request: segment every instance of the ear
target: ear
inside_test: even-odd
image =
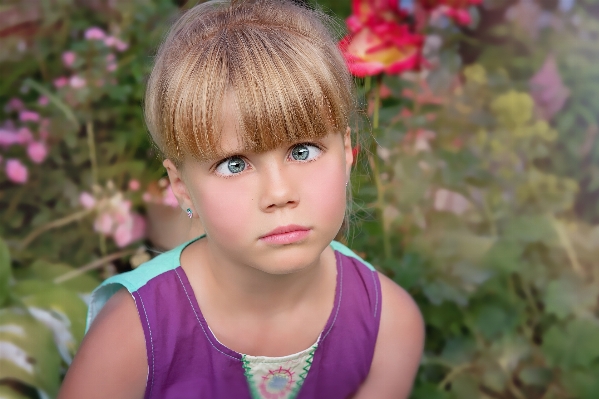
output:
[[[168,176],[170,182],[170,186],[173,193],[177,199],[179,204],[184,211],[189,208],[191,209],[195,217],[197,213],[194,208],[189,192],[185,183],[183,180],[181,170],[176,167],[173,162],[169,159],[165,159],[163,162],[163,166],[166,168]]]
[[[348,126],[344,135],[344,147],[346,166],[346,173],[347,181],[349,181],[351,170],[353,164],[354,158],[352,146],[351,141],[351,130],[349,126]]]

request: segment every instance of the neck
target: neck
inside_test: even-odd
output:
[[[268,317],[287,312],[296,308],[302,304],[311,303],[322,297],[321,293],[326,290],[331,279],[335,278],[336,269],[325,265],[335,265],[334,251],[328,246],[316,260],[299,271],[287,274],[270,274],[244,263],[232,259],[218,249],[208,240],[201,240],[200,245],[204,267],[196,267],[205,295],[199,295],[209,302],[209,306],[217,306],[222,311],[230,315],[259,315],[263,317]]]

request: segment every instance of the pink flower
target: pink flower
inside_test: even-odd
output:
[[[136,191],[139,190],[140,186],[140,182],[137,180],[134,179],[130,180],[128,185],[130,190],[132,191]]]
[[[48,97],[44,96],[40,96],[38,99],[38,104],[43,107],[46,107],[44,106],[48,105],[49,101]]]
[[[74,63],[76,58],[76,54],[74,52],[70,51],[67,51],[62,54],[62,60],[65,66],[70,68],[73,64]]]
[[[117,38],[114,46],[115,47],[117,51],[122,52],[128,49],[128,44],[121,40]]]
[[[22,110],[19,114],[19,118],[21,122],[26,122],[28,121],[37,122],[41,119],[40,118],[39,114],[35,112],[26,110]]]
[[[169,184],[169,186],[163,190],[163,197],[162,201],[164,205],[167,205],[175,208],[179,206],[179,204]]]
[[[86,30],[84,35],[85,39],[90,40],[103,40],[106,38],[106,34],[103,30],[98,27],[91,27]]]
[[[23,127],[18,130],[19,143],[22,144],[26,144],[32,141],[33,139],[33,135],[31,131],[26,127]]]
[[[22,164],[20,160],[16,159],[8,159],[6,163],[6,173],[9,180],[15,183],[22,184],[26,182],[28,178],[28,171],[25,165]]]
[[[70,86],[76,89],[83,88],[86,84],[86,80],[82,78],[77,75],[75,75],[71,77],[69,82]]]
[[[461,215],[471,208],[471,204],[469,200],[461,194],[457,192],[450,191],[443,188],[441,188],[435,191],[434,198],[434,209],[438,211],[444,212],[448,212],[453,213],[457,215]]]
[[[68,78],[62,76],[58,78],[53,81],[55,87],[60,89],[61,88],[67,85],[69,82]]]
[[[107,64],[114,62],[116,59],[116,58],[115,54],[111,53],[109,53],[105,58]]]
[[[95,199],[90,193],[86,192],[82,192],[79,197],[79,202],[85,209],[89,209],[94,207],[96,203]]]
[[[418,4],[426,13],[431,12],[439,12],[454,20],[458,25],[469,25],[471,21],[470,13],[468,11],[469,7],[481,4],[483,0],[418,0]]]
[[[548,120],[552,119],[554,115],[562,109],[570,95],[570,89],[563,83],[555,57],[549,54],[542,66],[530,80],[531,94],[534,100],[537,112],[544,118]]]
[[[96,219],[94,223],[94,230],[105,235],[111,235],[114,222],[112,217],[110,213],[106,212],[99,215]]]
[[[112,72],[116,70],[117,68],[117,64],[113,63],[107,65],[106,69],[108,72]]]
[[[9,101],[6,108],[7,111],[21,111],[24,107],[24,105],[22,101],[18,98],[12,97]]]
[[[119,224],[115,230],[113,237],[117,246],[122,248],[127,245],[144,237],[145,233],[145,228],[146,224],[143,217],[136,213],[132,213],[129,219],[123,223]]]
[[[116,38],[112,36],[108,36],[104,38],[104,44],[108,47],[113,47],[116,43]]]
[[[33,141],[28,145],[27,152],[29,157],[34,163],[39,164],[47,157],[48,151],[44,143],[40,142]]]
[[[144,192],[142,196],[142,200],[145,202],[152,202],[153,198],[151,194],[148,192]]]
[[[21,144],[21,139],[18,133],[12,130],[11,130],[4,128],[0,128],[0,146],[8,147],[15,144]]]

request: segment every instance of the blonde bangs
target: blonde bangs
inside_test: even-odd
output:
[[[330,133],[344,131],[354,107],[353,98],[353,82],[334,39],[325,25],[328,17],[321,13],[285,1],[257,0],[236,2],[232,5],[221,2],[211,2],[199,5],[188,11],[174,26],[159,51],[147,88],[145,107],[146,121],[154,141],[164,156],[179,164],[189,155],[199,160],[215,159],[224,155],[220,145],[220,135],[223,124],[222,116],[224,99],[233,98],[227,104],[233,104],[242,145],[244,151],[265,152],[286,143],[318,139]]]

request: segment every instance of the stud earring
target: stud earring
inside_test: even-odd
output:
[[[191,219],[193,217],[193,213],[191,209],[189,208],[187,208],[186,212],[189,218]]]

